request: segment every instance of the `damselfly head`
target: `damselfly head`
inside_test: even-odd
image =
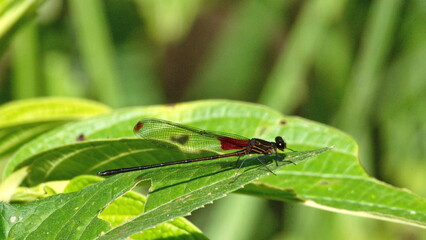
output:
[[[286,147],[286,142],[284,141],[282,137],[278,136],[275,139],[276,146],[279,150],[284,151],[284,150],[287,146]]]

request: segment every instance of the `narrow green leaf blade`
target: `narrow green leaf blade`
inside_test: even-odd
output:
[[[51,121],[74,120],[92,116],[99,114],[105,113],[110,111],[110,108],[102,104],[93,101],[71,98],[48,97],[46,98],[39,98],[16,101],[5,104],[0,107],[0,116],[2,116],[0,123],[0,127],[12,126],[16,126],[21,124],[38,122]]]

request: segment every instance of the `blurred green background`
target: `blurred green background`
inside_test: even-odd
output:
[[[217,98],[241,100],[265,104],[287,115],[297,115],[334,126],[352,135],[360,145],[360,159],[369,174],[393,185],[409,189],[422,196],[426,196],[426,56],[426,0],[381,0],[371,1],[319,0],[304,1],[252,0],[228,1],[168,0],[108,0],[70,1],[50,0],[0,0],[0,103],[39,96],[70,96],[94,99],[114,107],[160,104],[201,99]],[[298,205],[263,200],[247,196],[233,195],[197,211],[189,218],[212,239],[394,239],[410,240],[426,239],[426,232],[414,227],[327,212]]]

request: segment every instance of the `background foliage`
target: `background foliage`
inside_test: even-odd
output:
[[[410,189],[425,197],[426,138],[426,69],[423,64],[426,60],[426,2],[422,0],[402,1],[398,0],[352,1],[339,0],[277,1],[240,0],[236,2],[183,0],[163,1],[146,0],[124,1],[106,1],[2,0],[0,6],[0,102],[39,96],[75,96],[95,99],[114,107],[163,103],[206,98],[226,98],[262,103],[286,114],[298,115],[337,127],[353,135],[360,145],[360,159],[369,174],[394,185]],[[350,231],[354,240],[373,236],[377,239],[421,239],[426,237],[420,229],[372,220],[339,215],[294,205],[283,205],[249,197],[229,196],[191,218],[211,239],[249,239],[260,231],[266,236],[282,239],[347,238]]]

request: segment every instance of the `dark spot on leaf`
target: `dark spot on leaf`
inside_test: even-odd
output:
[[[320,182],[319,180],[319,185],[320,185],[324,186],[329,185],[329,181],[325,180],[321,180]]]
[[[84,134],[80,134],[76,139],[77,142],[81,142],[86,140],[86,136]]]
[[[282,126],[287,124],[287,121],[283,119],[281,120],[280,120],[279,124]]]

